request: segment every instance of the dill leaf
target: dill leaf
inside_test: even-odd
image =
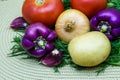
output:
[[[64,8],[65,10],[70,8],[70,0],[62,0],[63,4],[64,4]]]
[[[18,33],[18,35],[14,37],[12,41],[10,42],[14,43],[14,44],[10,50],[12,50],[10,51],[12,52],[7,55],[11,57],[22,55],[27,55],[26,51],[22,48],[21,44],[21,40],[23,36],[23,35]]]
[[[106,0],[109,2],[107,4],[107,8],[115,8],[119,10],[120,10],[120,0]]]

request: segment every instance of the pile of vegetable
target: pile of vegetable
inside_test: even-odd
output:
[[[22,7],[21,12],[22,12],[22,16],[16,18],[11,22],[10,27],[19,34],[13,38],[14,45],[11,49],[12,52],[8,55],[10,56],[14,56],[27,55],[26,59],[33,59],[38,60],[40,64],[54,68],[56,72],[57,71],[62,67],[66,65],[70,65],[70,66],[80,70],[88,68],[92,68],[97,67],[96,70],[99,73],[103,71],[109,66],[120,66],[120,38],[119,40],[120,34],[120,7],[119,0],[87,0],[25,0]]]

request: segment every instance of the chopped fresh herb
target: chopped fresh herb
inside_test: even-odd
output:
[[[64,5],[64,9],[69,9],[70,7],[70,0],[62,0],[62,1]]]
[[[24,30],[14,30],[15,32],[19,32],[24,33],[26,31]]]
[[[98,74],[105,71],[106,68],[110,66],[120,66],[120,38],[116,39],[118,40],[112,41],[111,42],[111,52],[109,56],[103,63],[98,66],[99,67],[97,71],[96,70],[97,74]]]
[[[12,57],[14,57],[12,56],[25,55],[26,53],[26,51],[22,48],[21,43],[22,35],[18,34],[20,35],[14,37],[12,43],[14,43],[13,47],[11,49],[12,52],[8,55]]]
[[[119,10],[120,10],[120,0],[108,0],[108,2],[107,7],[110,8],[115,8]]]
[[[54,66],[55,71],[58,71],[59,68],[69,64],[71,62],[71,58],[69,54],[67,49],[68,45],[69,44],[59,39],[58,38],[55,42],[55,48],[59,49],[62,53],[63,55],[62,63],[59,65],[55,67]]]
[[[116,66],[120,66],[120,38],[116,40],[111,42],[112,49],[110,55],[105,62],[107,64]]]

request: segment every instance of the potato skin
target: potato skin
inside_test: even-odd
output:
[[[76,64],[80,66],[89,67],[97,66],[98,65],[106,60],[109,55],[111,50],[111,46],[110,42],[106,36],[102,33],[97,31],[92,31],[94,32],[89,32],[81,36],[78,36],[71,40],[68,46],[68,50],[72,59],[72,61]]]

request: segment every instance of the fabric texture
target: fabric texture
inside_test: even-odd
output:
[[[97,76],[94,69],[82,70],[80,71],[70,67],[71,66],[66,66],[62,68],[61,68],[59,73],[55,73],[53,69],[51,68],[40,65],[39,63],[33,60],[27,59],[22,59],[19,57],[10,57],[6,56],[12,51],[10,49],[13,45],[14,44],[10,42],[14,39],[12,38],[17,35],[17,33],[13,31],[10,27],[10,25],[11,21],[17,17],[22,16],[21,10],[24,0],[0,0],[0,80],[120,80],[120,67],[108,67],[105,71],[105,72],[100,74]]]

